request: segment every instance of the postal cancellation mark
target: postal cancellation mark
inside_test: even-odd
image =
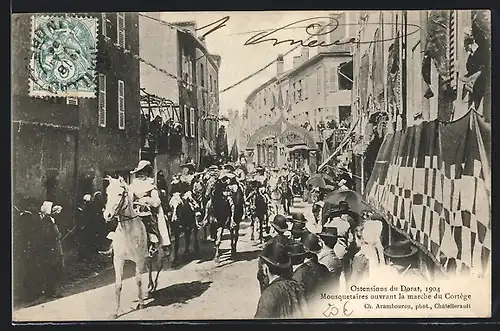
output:
[[[89,17],[65,16],[42,16],[34,15],[32,19],[32,36],[31,43],[32,49],[30,83],[30,95],[37,97],[78,97],[91,98],[95,97],[95,56],[97,49],[97,19]]]

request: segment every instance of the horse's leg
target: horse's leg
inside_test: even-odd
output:
[[[199,248],[198,233],[199,231],[197,227],[195,225],[193,229],[194,241],[194,249],[196,253],[199,253]]]
[[[180,234],[181,230],[178,224],[177,224],[172,227],[172,228],[174,236],[174,248],[172,265],[175,266],[178,261],[178,254],[179,248]]]
[[[123,271],[125,262],[123,259],[119,258],[115,255],[113,261],[115,273],[115,312],[111,315],[112,319],[116,319],[118,315],[118,313],[120,309],[120,304],[122,285]]]
[[[259,218],[258,216],[259,224],[259,241],[261,245],[263,242],[263,228],[264,226],[263,221],[264,221],[262,216],[260,216]]]
[[[158,252],[157,259],[157,265],[158,269],[156,275],[152,292],[156,292],[158,284],[159,275],[163,268],[163,259],[164,253],[162,248],[160,248]]]
[[[147,262],[148,270],[148,280],[149,278],[148,287],[148,292],[151,293],[154,287],[153,276],[152,277],[153,269],[153,265],[152,258],[149,258]]]
[[[250,238],[253,242],[254,238],[254,235],[255,229],[254,229],[256,221],[255,223],[255,217],[253,216],[251,216],[251,222],[250,226],[251,232],[251,238]]]
[[[240,226],[238,222],[237,225],[233,228],[232,232],[233,230],[231,241],[232,248],[231,246],[231,252],[233,256],[233,258],[237,251],[237,244],[239,236],[239,228]]]
[[[189,228],[191,227],[186,226],[184,232],[185,241],[185,245],[184,256],[188,256],[190,253],[191,233],[192,235],[193,229]]]
[[[144,305],[144,301],[142,289],[142,273],[146,265],[146,261],[144,259],[136,262],[135,278],[138,291],[138,304],[136,308],[137,310],[143,309]],[[150,268],[150,273],[152,272]]]
[[[225,227],[221,226],[216,229],[215,249],[215,253],[214,262],[218,264],[220,261],[220,246],[222,239],[222,235]]]

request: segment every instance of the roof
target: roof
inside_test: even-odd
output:
[[[280,81],[295,75],[302,71],[308,67],[318,62],[323,58],[328,57],[334,57],[351,56],[351,52],[340,52],[336,51],[334,52],[328,51],[330,52],[322,52],[317,54],[313,57],[308,60],[297,67],[287,71],[280,76],[278,81]],[[258,87],[254,91],[253,90],[245,100],[246,103],[249,103],[252,98],[258,93],[271,84],[278,80],[278,79],[275,75],[274,77]]]

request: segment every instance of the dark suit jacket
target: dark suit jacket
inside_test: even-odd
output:
[[[297,318],[304,317],[304,311],[306,303],[303,290],[299,284],[296,281],[279,277],[268,286],[261,295],[255,316],[255,318],[272,318],[276,319],[289,318]]]
[[[329,279],[330,274],[328,269],[323,265],[313,260],[309,260],[298,267],[293,274],[293,279],[297,281],[303,288],[305,292],[306,299],[308,302],[317,299],[313,296],[317,295]]]

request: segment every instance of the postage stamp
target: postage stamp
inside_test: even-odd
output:
[[[31,45],[32,49],[29,80],[30,88],[30,96],[37,97],[70,97],[95,98],[95,57],[97,49],[97,19],[89,17],[69,16],[42,16],[34,15],[32,19]]]

